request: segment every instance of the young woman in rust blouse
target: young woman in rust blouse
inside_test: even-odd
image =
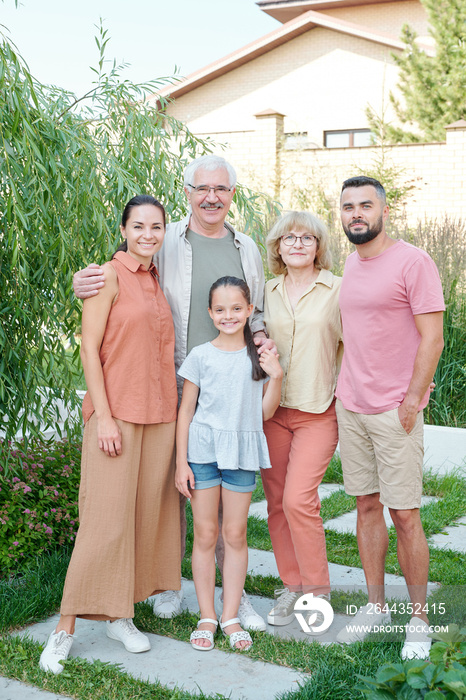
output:
[[[174,363],[174,331],[170,310],[158,283],[152,257],[161,248],[165,232],[165,213],[161,204],[151,196],[143,195],[131,199],[122,214],[121,231],[126,241],[126,251],[119,250],[104,267],[106,283],[98,295],[85,300],[83,308],[81,354],[88,391],[83,403],[84,432],[80,494],[80,526],[66,579],[58,624],[41,656],[40,667],[59,674],[71,648],[76,617],[106,621],[106,636],[121,642],[129,652],[149,651],[149,639],[133,625],[134,604],[162,590],[180,588],[179,499],[174,483],[174,443],[177,396]]]

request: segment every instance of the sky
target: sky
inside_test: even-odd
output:
[[[19,9],[15,8],[14,0],[0,0],[0,29],[13,40],[34,76],[43,83],[58,85],[81,95],[91,88],[94,75],[89,66],[97,66],[99,54],[94,38],[101,17],[104,21],[110,40],[105,54],[109,60],[131,64],[122,75],[133,82],[141,82],[172,75],[177,66],[181,75],[185,76],[279,27],[280,23],[260,10],[253,0],[20,0]]]

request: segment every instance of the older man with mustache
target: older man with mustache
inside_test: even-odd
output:
[[[257,344],[266,347],[275,347],[272,341],[267,340],[263,320],[264,273],[259,249],[251,238],[235,230],[226,220],[235,192],[236,172],[223,157],[208,155],[197,158],[187,166],[184,176],[184,188],[191,210],[183,220],[168,224],[164,244],[155,261],[160,277],[160,284],[171,308],[175,329],[175,364],[177,370],[191,349],[214,338],[218,334],[207,312],[209,290],[213,282],[224,276],[235,276],[245,280],[250,289],[254,312],[250,325]],[[76,296],[83,298],[96,294],[104,284],[103,273],[98,265],[92,265],[74,275],[74,288]],[[181,613],[182,591],[167,591],[154,597],[154,612],[158,617],[171,618]],[[242,628],[265,631],[265,622],[254,610],[244,592],[238,614]],[[220,534],[216,552],[218,567],[223,571],[223,541]],[[185,551],[186,526],[184,500],[182,506],[182,559]]]

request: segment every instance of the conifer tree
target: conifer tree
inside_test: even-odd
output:
[[[406,47],[402,55],[393,56],[400,70],[399,89],[403,99],[399,100],[392,94],[390,98],[398,118],[402,123],[403,127],[396,127],[390,124],[384,124],[384,135],[381,134],[375,113],[369,109],[368,116],[371,127],[379,140],[383,136],[386,141],[395,142],[443,141],[445,137],[445,126],[466,117],[466,0],[421,0],[427,12],[429,23],[429,32],[435,42],[435,50],[428,53],[416,42],[417,36],[413,29],[406,24],[403,28],[401,38]]]

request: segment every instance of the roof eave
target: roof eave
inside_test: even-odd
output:
[[[189,75],[183,80],[175,85],[169,85],[154,96],[178,98],[187,93],[241,66],[315,27],[320,27],[350,35],[387,46],[398,51],[403,51],[405,47],[402,42],[390,36],[353,23],[331,17],[319,12],[310,10],[259,39],[205,67]],[[430,55],[433,53],[432,48],[425,45],[420,46]]]

